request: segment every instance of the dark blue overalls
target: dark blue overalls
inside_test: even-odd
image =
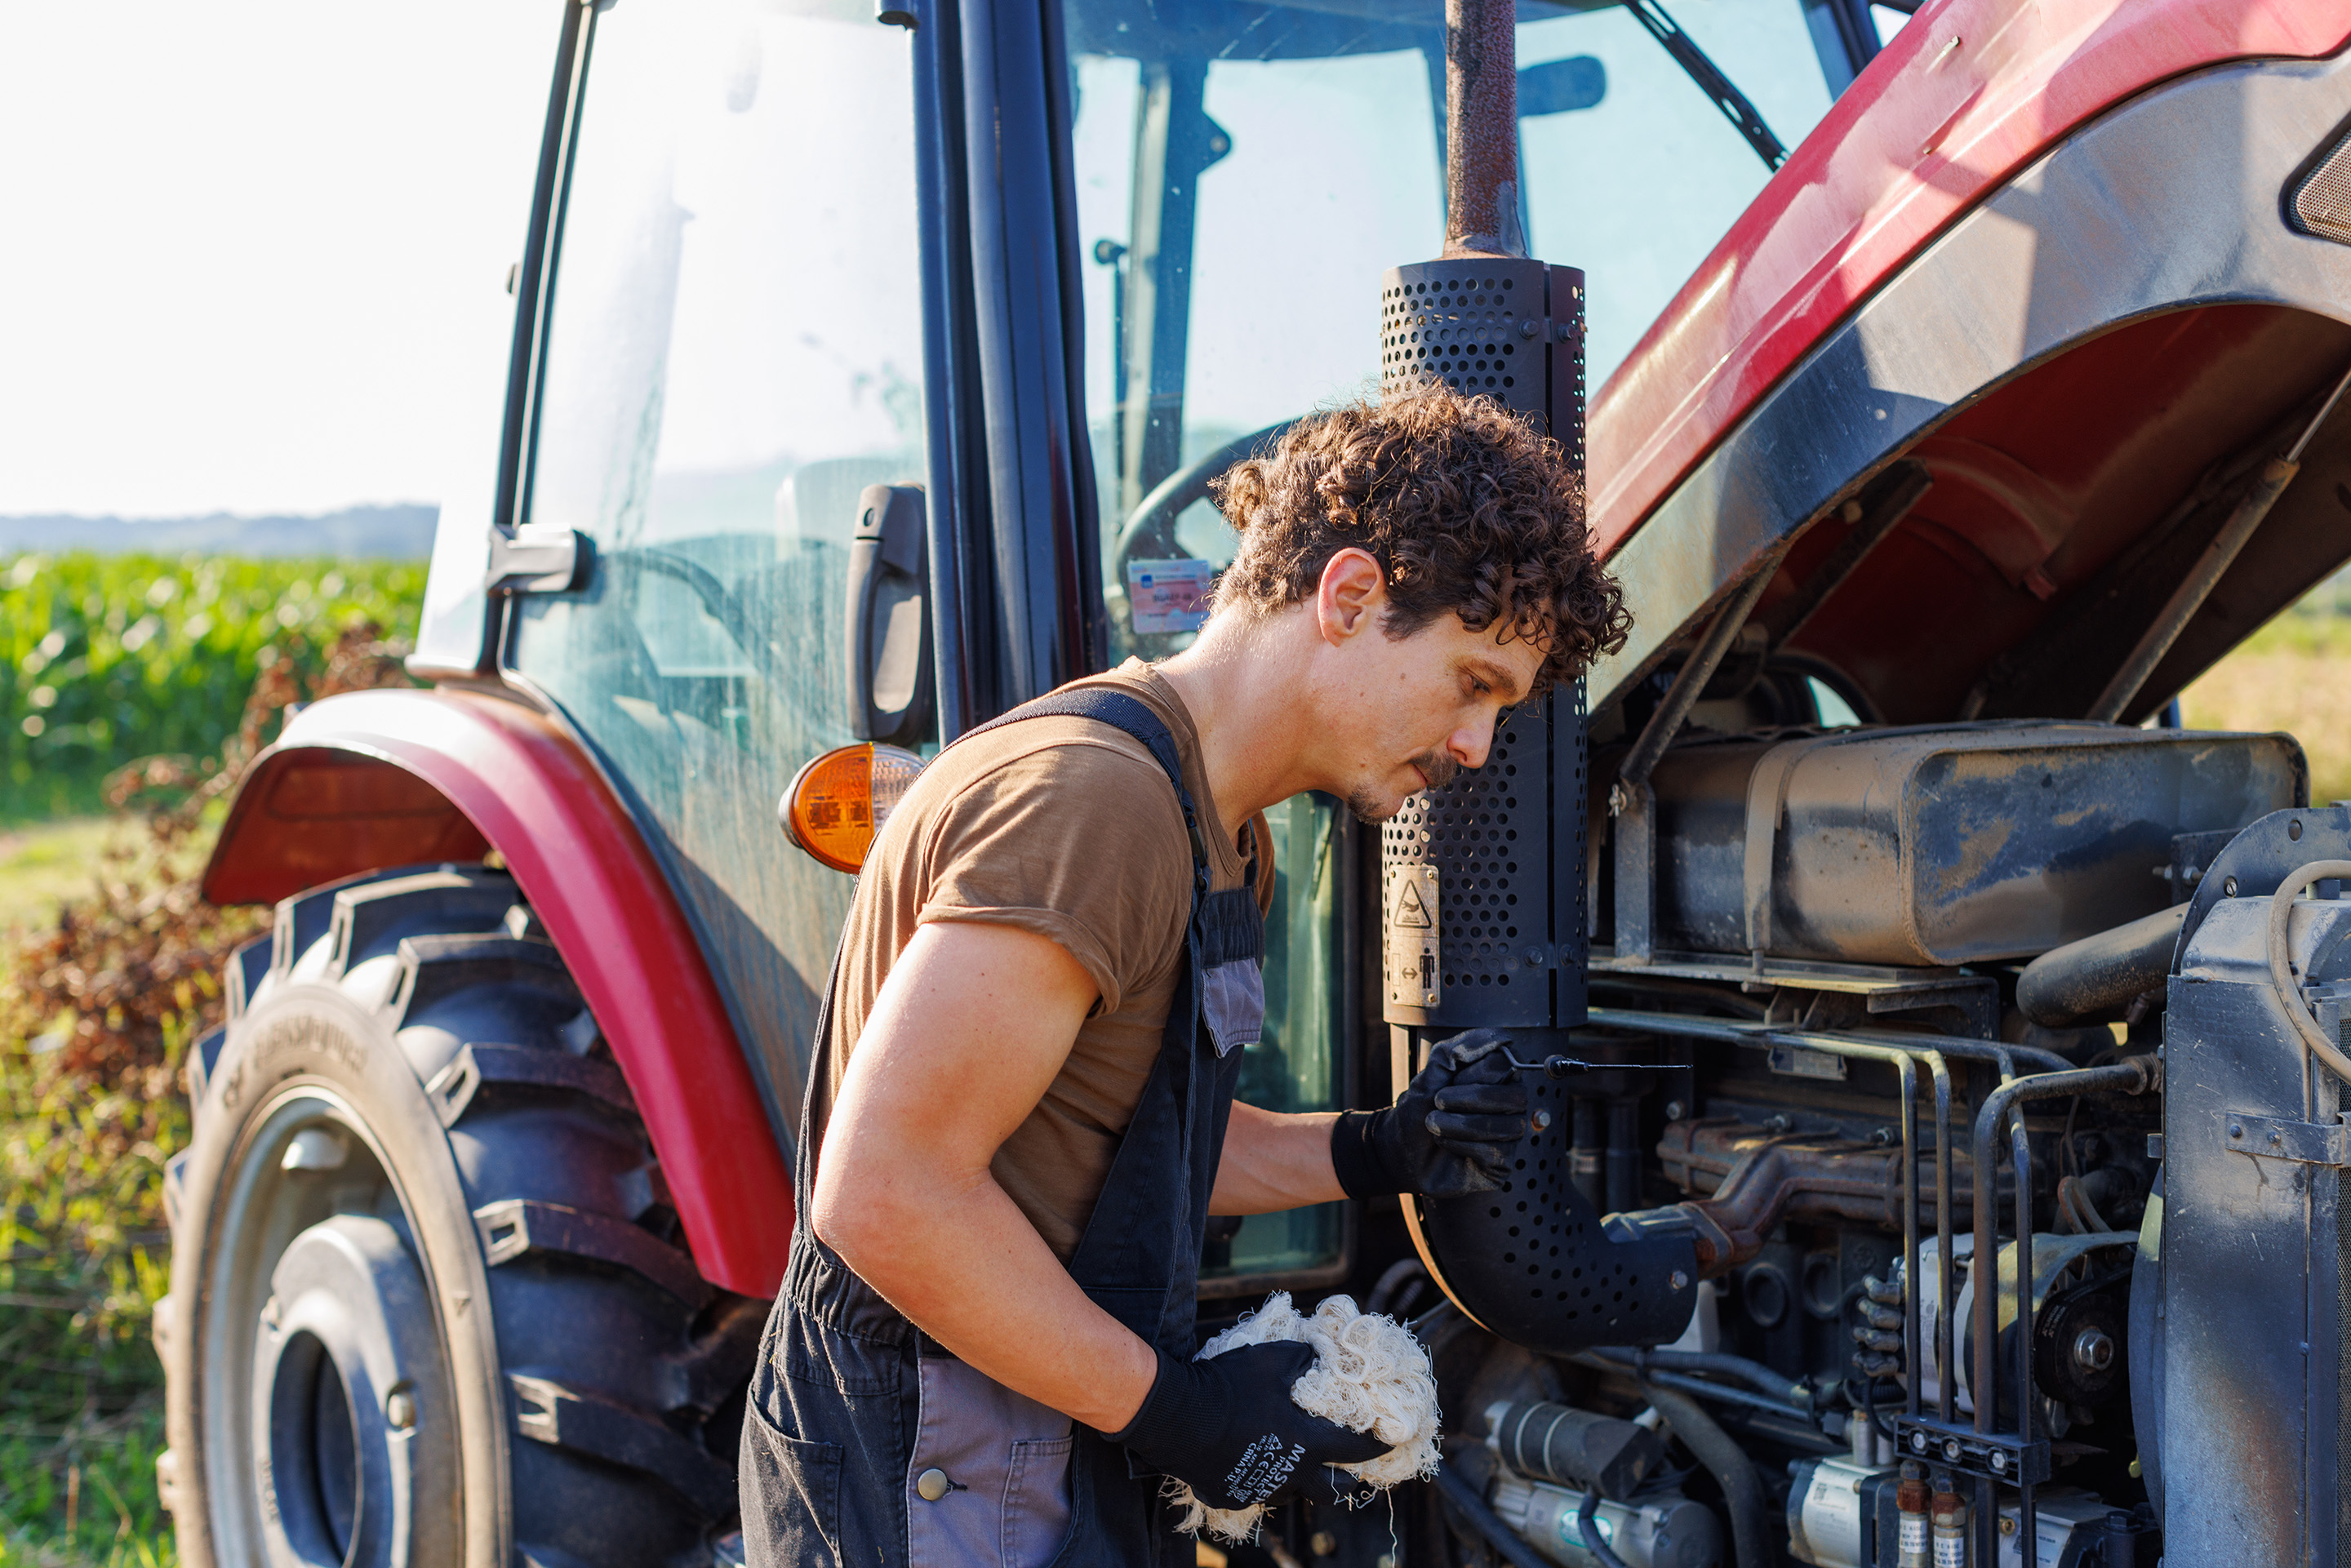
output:
[[[800,1223],[783,1286],[768,1321],[742,1437],[740,1473],[747,1561],[764,1568],[838,1563],[876,1568],[1039,1568],[1046,1564],[1189,1565],[1194,1543],[1174,1531],[1154,1474],[1138,1474],[1126,1450],[968,1368],[908,1322]],[[1243,1053],[1261,1030],[1263,926],[1251,873],[1239,888],[1211,894],[1207,846],[1170,733],[1146,705],[1115,689],[1066,687],[980,728],[1050,716],[1081,716],[1123,731],[1148,747],[1174,785],[1191,841],[1195,890],[1183,963],[1159,1052],[1068,1270],[1092,1300],[1143,1338],[1180,1359],[1194,1354],[1195,1281],[1210,1196]],[[814,1152],[805,1104],[795,1170],[799,1214],[810,1213]],[[817,1028],[820,1043],[831,1023],[831,987]]]

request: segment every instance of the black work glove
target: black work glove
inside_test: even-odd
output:
[[[1509,1063],[1508,1034],[1484,1028],[1456,1035],[1433,1046],[1426,1064],[1394,1104],[1379,1112],[1345,1112],[1332,1129],[1332,1154],[1338,1180],[1350,1197],[1409,1192],[1444,1198],[1497,1190],[1507,1178],[1511,1150],[1529,1130],[1530,1101],[1519,1071]]]
[[[1161,1350],[1155,1383],[1134,1419],[1109,1440],[1124,1445],[1148,1465],[1189,1485],[1199,1500],[1212,1509],[1231,1510],[1269,1501],[1318,1473],[1326,1465],[1361,1463],[1386,1452],[1390,1446],[1370,1433],[1358,1433],[1302,1410],[1290,1398],[1291,1386],[1315,1364],[1313,1348],[1293,1341],[1238,1347],[1206,1360],[1178,1361]]]

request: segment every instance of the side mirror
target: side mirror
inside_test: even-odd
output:
[[[850,549],[845,660],[849,674],[848,716],[852,734],[864,740],[914,742],[931,716],[933,676],[926,559],[925,495],[920,486],[874,485],[861,492],[858,518]]]

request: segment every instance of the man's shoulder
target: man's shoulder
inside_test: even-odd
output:
[[[1158,778],[1172,802],[1175,788],[1161,759],[1133,729],[1161,730],[1178,753],[1190,738],[1188,717],[1172,709],[1168,695],[1154,676],[1132,665],[1055,691],[1053,698],[1095,695],[1129,699],[1099,718],[1072,714],[1046,714],[974,731],[946,748],[925,773],[938,772],[941,783],[959,789],[1009,768],[1041,783],[1060,788],[1082,788],[1100,779],[1124,782],[1136,768]]]
[[[940,783],[959,790],[1009,771],[1040,787],[1074,789],[1110,780],[1128,789],[1138,772],[1156,779],[1167,788],[1165,771],[1144,743],[1119,728],[1082,716],[1057,715],[1027,719],[967,737],[948,747],[925,770],[925,782],[935,773]]]
[[[1052,716],[1028,719],[966,737],[948,747],[926,768],[892,817],[905,816],[919,837],[929,838],[925,827],[944,827],[952,821],[1087,833],[1114,823],[1130,846],[1138,829],[1149,840],[1165,839],[1168,854],[1190,859],[1176,794],[1163,768],[1143,743],[1123,731],[1080,716]]]

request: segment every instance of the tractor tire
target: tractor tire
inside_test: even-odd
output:
[[[444,864],[371,873],[281,902],[273,932],[236,953],[226,977],[230,1019],[189,1061],[194,1136],[166,1175],[173,1241],[171,1290],[156,1313],[156,1343],[167,1374],[167,1440],[158,1473],[187,1568],[681,1568],[719,1561],[737,1512],[733,1461],[765,1304],[711,1287],[683,1249],[661,1176],[623,1079],[559,956],[505,873]]]

